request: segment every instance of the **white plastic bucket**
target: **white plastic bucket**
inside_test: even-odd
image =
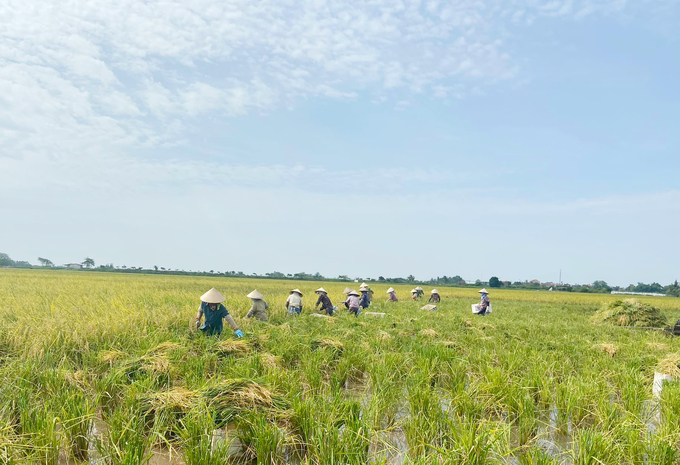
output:
[[[672,376],[664,374],[657,372],[654,373],[653,390],[653,396],[659,398],[663,389],[663,381],[674,381],[674,378]]]

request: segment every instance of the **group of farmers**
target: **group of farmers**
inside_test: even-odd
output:
[[[196,328],[208,335],[220,335],[223,329],[223,320],[226,320],[233,330],[235,335],[240,339],[244,335],[223,304],[226,299],[220,292],[213,288],[201,296],[201,302],[195,321]],[[366,283],[362,283],[358,292],[347,287],[343,292],[348,296],[343,303],[350,313],[358,317],[362,310],[368,309],[373,298],[373,291]],[[252,305],[245,318],[253,318],[267,322],[269,306],[260,291],[254,290],[246,296],[252,300]],[[290,292],[285,304],[289,315],[301,315],[303,308],[302,291],[293,288]],[[326,290],[322,287],[314,291],[318,296],[315,309],[320,310],[332,317],[339,307],[333,305]],[[481,303],[473,306],[473,313],[484,315],[490,312],[490,304],[486,288],[479,291],[481,295]],[[413,300],[420,299],[424,293],[423,288],[417,287],[411,291]],[[433,289],[428,302],[439,303],[441,298],[437,289]],[[387,290],[389,303],[398,301],[395,289],[391,287]]]

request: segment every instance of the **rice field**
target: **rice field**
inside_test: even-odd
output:
[[[370,312],[385,313],[384,317],[362,313],[357,319],[341,308],[336,317],[313,317],[314,290],[322,284],[334,302],[341,302],[346,284],[219,278],[1,269],[0,274],[0,464],[282,464],[486,464],[680,464],[680,386],[668,383],[657,401],[651,393],[656,365],[680,354],[680,340],[656,331],[595,324],[590,317],[615,296],[527,291],[490,290],[494,313],[488,317],[472,316],[469,306],[480,299],[475,289],[439,288],[443,300],[436,311],[420,311],[425,301],[411,302],[408,286],[395,286],[400,303],[386,302],[388,285],[371,284],[376,294]],[[241,341],[233,338],[227,326],[220,339],[198,335],[193,324],[200,296],[213,286],[227,296],[225,305],[246,335]],[[251,302],[244,296],[257,287],[271,306],[269,323],[244,319]],[[680,298],[641,298],[659,309],[671,324],[680,317]],[[290,288],[303,290],[305,308],[301,317],[289,317],[283,307]]]

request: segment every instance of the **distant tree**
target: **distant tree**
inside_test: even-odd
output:
[[[267,273],[265,274],[267,277],[279,279],[287,277],[286,276],[285,274],[281,272],[276,271],[274,272]]]
[[[384,282],[385,280],[386,279],[382,276],[379,276],[378,281],[380,282]]]
[[[337,279],[340,281],[351,281],[351,279],[346,275],[339,275]]]
[[[501,282],[498,277],[494,276],[490,278],[489,282],[489,286],[493,288],[497,288],[501,287]]]
[[[481,280],[477,279],[475,282],[476,287],[477,286],[481,286],[482,284]]]
[[[87,268],[91,268],[94,267],[95,263],[94,260],[88,257],[86,257],[82,263],[83,266]]]
[[[413,275],[409,275],[407,278],[407,281],[411,283],[413,283],[415,281],[415,277]]]
[[[48,259],[40,257],[38,257],[38,261],[40,262],[41,266],[46,267],[53,267],[54,265],[52,261]]]
[[[154,266],[154,270],[157,271],[159,270],[159,267],[155,265]]]
[[[8,255],[4,253],[0,253],[0,266],[14,266],[15,263]]]
[[[597,280],[593,282],[592,287],[595,291],[611,292],[611,288],[605,281],[601,280]]]
[[[672,284],[666,287],[665,291],[666,293],[667,294],[671,296],[680,297],[680,286],[677,280],[674,280],[676,281]]]

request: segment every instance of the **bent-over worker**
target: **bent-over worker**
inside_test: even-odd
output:
[[[360,307],[365,310],[366,309],[370,306],[371,299],[370,294],[368,289],[364,288],[365,289],[360,289],[361,295],[359,302]]]
[[[390,287],[387,291],[388,295],[389,293],[388,300],[388,301],[397,302],[398,300],[396,294],[396,292],[394,288]]]
[[[290,290],[290,294],[285,304],[288,311],[289,315],[297,315],[301,314],[303,307],[302,299],[303,293],[298,289]]]
[[[357,318],[360,312],[359,295],[358,291],[352,290],[348,295],[347,299],[345,303],[350,313],[353,313]]]
[[[255,318],[259,320],[264,322],[268,321],[267,311],[269,307],[268,303],[264,300],[264,296],[257,290],[254,290],[246,296],[252,300],[252,304],[251,308],[245,318]]]
[[[439,303],[441,299],[441,298],[437,289],[434,289],[431,291],[431,295],[428,301],[434,303]]]
[[[196,328],[200,330],[205,334],[210,335],[220,335],[223,329],[223,319],[227,320],[229,324],[238,338],[242,338],[244,334],[237,326],[233,318],[222,303],[226,300],[222,294],[214,288],[213,288],[200,297],[201,303],[196,318]],[[200,324],[202,316],[205,319],[203,325]]]
[[[332,305],[332,303],[330,299],[327,294],[327,291],[322,287],[315,291],[319,297],[314,308],[318,308],[321,304],[321,310],[326,312],[329,316],[333,316],[334,311],[338,308]]]

